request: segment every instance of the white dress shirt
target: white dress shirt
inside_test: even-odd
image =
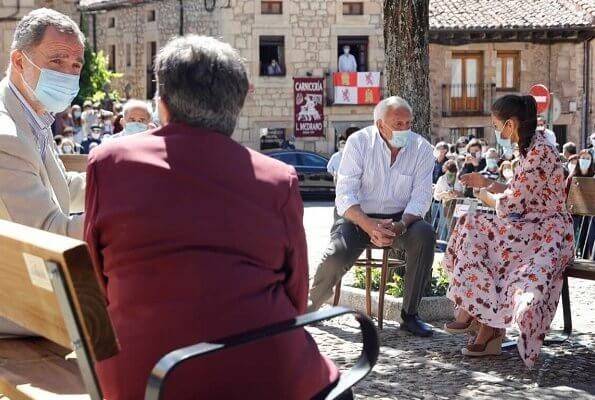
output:
[[[407,146],[401,150],[391,167],[391,151],[382,138],[376,126],[370,126],[350,136],[343,151],[342,160],[339,167],[336,190],[336,205],[338,214],[342,216],[352,206],[359,204],[365,214],[394,214],[402,212],[423,217],[430,208],[432,193],[432,176],[435,160],[432,147],[429,142],[415,132],[410,132]]]
[[[355,57],[351,54],[342,54],[339,58],[339,72],[357,72],[357,63]]]
[[[332,155],[327,165],[327,171],[335,177],[339,168],[342,156],[342,150],[340,150]]]

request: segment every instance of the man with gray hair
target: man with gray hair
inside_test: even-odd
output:
[[[98,376],[106,399],[143,399],[148,374],[163,355],[184,344],[196,343],[295,318],[307,310],[308,269],[302,205],[297,174],[292,167],[244,147],[231,138],[248,91],[248,77],[241,57],[230,45],[209,37],[189,35],[171,41],[157,54],[155,68],[159,95],[156,103],[162,127],[100,145],[91,153],[88,169],[86,239],[98,273],[103,276],[111,318],[118,333],[121,350],[115,357],[97,363]],[[184,376],[203,382],[197,385],[174,379],[168,386],[168,397],[175,399],[230,399],[241,398],[298,400],[313,398],[338,378],[336,367],[321,356],[308,332],[303,331],[281,336],[263,346],[248,345],[222,356],[190,364]]]
[[[54,114],[62,112],[69,106],[79,90],[79,77],[83,64],[84,38],[77,25],[70,18],[51,9],[41,8],[28,13],[17,25],[12,43],[7,77],[0,82],[0,218],[55,233],[79,239],[83,238],[83,216],[70,213],[83,211],[85,180],[84,174],[66,173],[54,147],[51,127],[54,120]],[[0,322],[0,331],[7,333],[11,331]],[[13,333],[23,332],[17,329]]]
[[[123,116],[121,123],[123,127],[122,131],[107,138],[103,143],[122,137],[127,136],[146,131],[155,126],[151,123],[152,115],[152,111],[151,107],[147,102],[135,99],[130,99],[123,105]]]
[[[435,235],[432,226],[423,220],[430,207],[432,192],[432,174],[435,160],[432,146],[421,136],[411,131],[413,114],[410,105],[402,98],[394,96],[381,101],[374,110],[375,125],[356,132],[347,140],[338,174],[336,189],[336,217],[331,232],[331,240],[317,269],[310,293],[310,312],[317,309],[333,294],[333,289],[370,243],[382,248],[391,247],[406,252],[405,289],[401,328],[419,336],[429,336],[434,332],[418,318],[417,310],[431,273],[434,253]]]

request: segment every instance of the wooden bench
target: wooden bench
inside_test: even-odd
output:
[[[86,154],[65,154],[59,156],[61,160],[65,167],[66,171],[81,172],[86,172],[88,157]]]
[[[568,278],[574,278],[591,280],[595,280],[595,244],[591,241],[595,233],[595,178],[573,178],[569,192],[567,202],[568,209],[573,215],[578,223],[576,231],[578,235],[575,239],[575,251],[576,257],[572,265],[568,266],[564,275],[564,281],[562,291],[562,301],[564,321],[564,333],[569,336],[572,331],[572,322]]]
[[[115,333],[108,315],[105,301],[97,280],[86,244],[80,241],[0,220],[0,316],[28,330],[37,337],[0,338],[0,399],[7,397],[12,400],[103,399],[93,364],[117,354],[119,350]],[[195,345],[173,351],[165,355],[156,365],[148,381],[145,399],[152,400],[163,399],[163,388],[172,371],[189,360],[273,336],[346,314],[354,314],[362,330],[363,350],[355,365],[317,399],[339,399],[370,372],[377,360],[379,349],[377,332],[371,320],[362,314],[346,308],[336,307],[315,312],[238,335]],[[75,357],[67,358],[74,351]]]
[[[83,242],[0,220],[0,316],[21,326],[39,337],[0,339],[0,392],[13,400],[46,399],[77,395],[85,398],[102,399],[93,363],[110,357],[118,353],[118,345],[91,262],[87,247]],[[74,352],[76,358],[66,359],[65,355]]]

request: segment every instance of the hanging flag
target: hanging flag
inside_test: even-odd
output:
[[[380,72],[372,72],[342,73],[341,72],[333,74],[333,81],[335,88],[335,95],[334,104],[370,105],[375,105],[380,101],[381,93]]]

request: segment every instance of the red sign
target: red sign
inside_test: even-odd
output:
[[[305,78],[294,78],[294,115],[295,137],[320,137],[324,136],[323,123],[324,119],[323,100],[323,84],[324,78],[313,78],[309,77]]]
[[[335,89],[335,95],[334,104],[359,105],[375,105],[380,101],[381,93],[380,76],[380,72],[360,72],[346,73],[340,72],[333,74],[333,81]]]
[[[550,93],[548,89],[544,85],[538,84],[533,86],[532,86],[529,93],[535,98],[537,105],[537,110],[538,114],[541,114],[548,110],[550,101]]]

